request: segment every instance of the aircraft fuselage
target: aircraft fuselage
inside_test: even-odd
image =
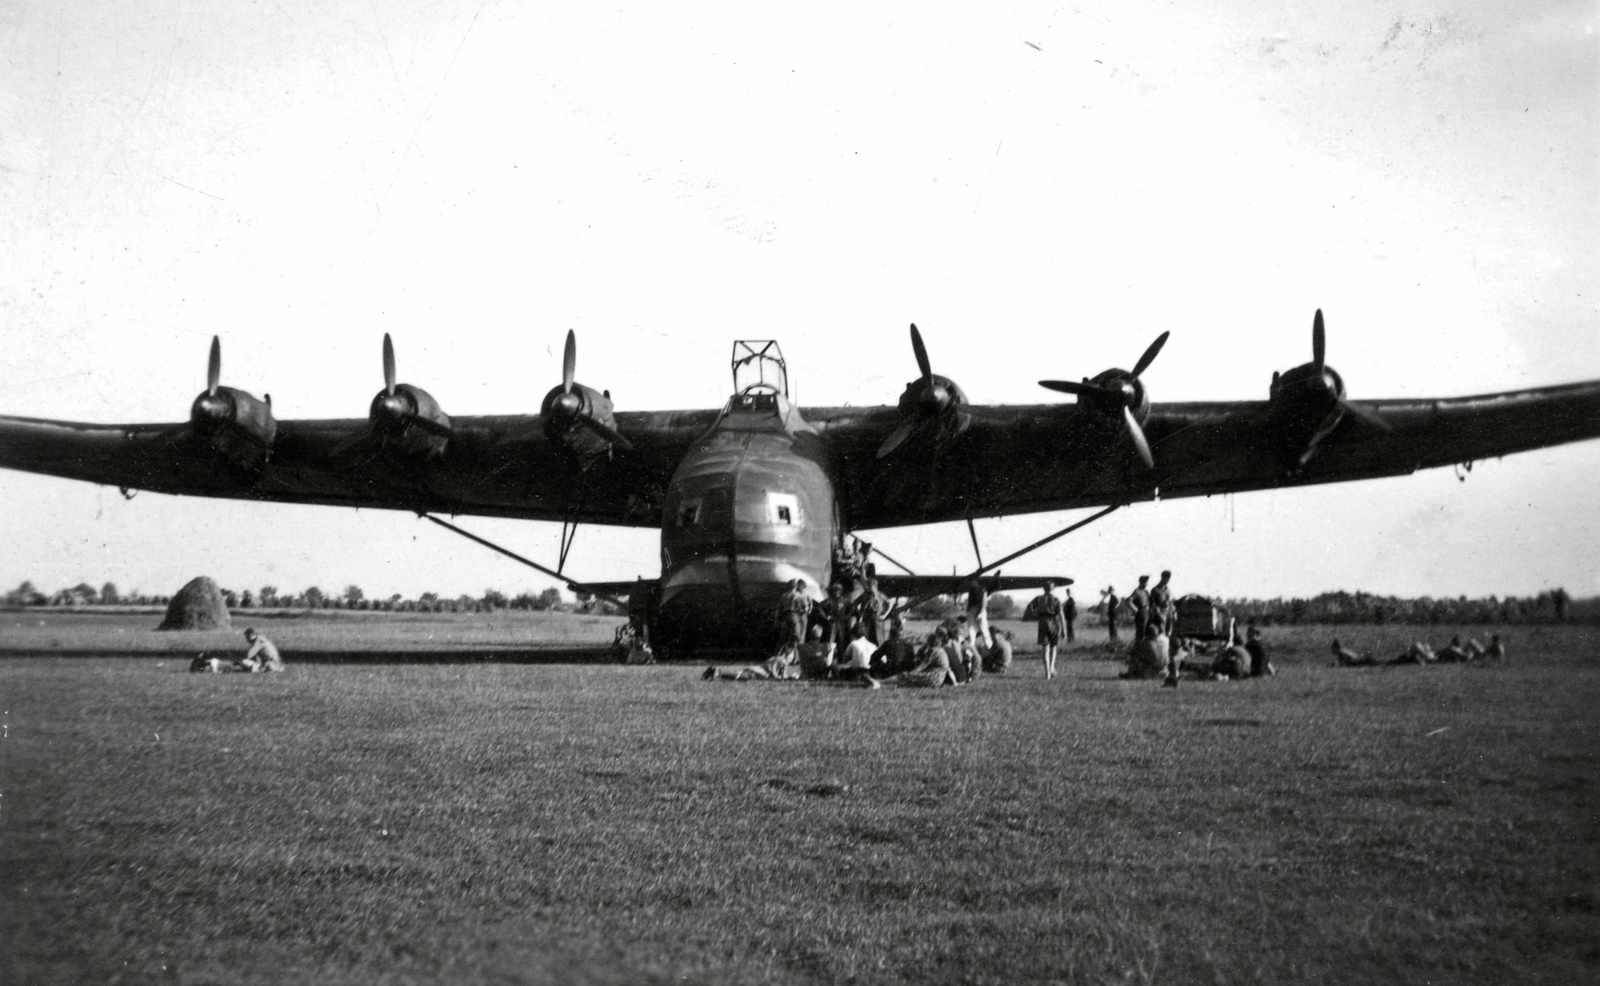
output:
[[[781,393],[752,389],[736,395],[722,416],[682,459],[667,488],[663,505],[661,544],[662,574],[655,603],[654,640],[670,653],[705,648],[761,646],[774,640],[774,607],[792,579],[803,579],[809,596],[820,599],[831,576],[832,552],[837,532],[836,500],[825,448],[815,431]]]

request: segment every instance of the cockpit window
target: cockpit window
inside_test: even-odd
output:
[[[771,391],[753,390],[748,390],[735,396],[733,402],[735,408],[744,411],[777,411],[777,395]]]
[[[679,527],[694,527],[699,525],[702,501],[698,499],[684,501],[680,504],[677,515]]]

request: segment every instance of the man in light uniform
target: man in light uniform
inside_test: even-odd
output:
[[[253,628],[247,628],[244,632],[244,637],[250,645],[241,663],[246,670],[253,672],[279,672],[283,670],[284,665],[276,646],[267,638],[256,633]]]
[[[1160,622],[1163,634],[1170,637],[1174,629],[1176,612],[1173,600],[1173,593],[1170,585],[1171,571],[1163,571],[1156,587],[1149,592],[1150,610],[1150,618]]]
[[[1047,681],[1055,676],[1057,650],[1063,631],[1061,602],[1053,595],[1054,581],[1045,581],[1042,593],[1030,602],[1024,615],[1037,621],[1037,639],[1043,654]]]
[[[1126,602],[1132,608],[1134,616],[1135,642],[1145,639],[1150,613],[1150,592],[1148,588],[1148,575],[1140,575],[1138,587],[1130,594]]]

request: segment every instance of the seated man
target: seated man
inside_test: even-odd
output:
[[[889,630],[889,638],[875,650],[870,659],[871,673],[873,677],[882,678],[908,670],[917,664],[916,647],[903,637],[903,623],[891,623]]]
[[[799,647],[798,652],[799,677],[804,680],[823,680],[830,677],[835,655],[836,646],[831,640],[831,632],[825,633],[822,626],[813,626],[809,632],[807,642]]]
[[[959,683],[950,663],[948,650],[946,646],[947,636],[941,631],[937,630],[928,637],[923,649],[921,661],[912,669],[884,679],[884,683],[893,683],[903,687],[939,687],[946,684],[955,685]]]
[[[1464,663],[1470,661],[1474,655],[1463,646],[1460,635],[1453,636],[1449,645],[1439,651],[1436,656],[1436,660],[1440,663]]]
[[[1013,638],[1011,632],[1005,629],[992,629],[993,644],[983,656],[983,669],[986,673],[1003,674],[1008,670],[1013,658]]]
[[[1144,635],[1129,647],[1127,670],[1119,676],[1125,679],[1151,679],[1165,677],[1172,659],[1169,640],[1165,635],[1159,632],[1159,625],[1149,620]]]
[[[1378,663],[1376,659],[1370,655],[1359,655],[1343,646],[1337,637],[1332,640],[1331,650],[1335,660],[1335,666],[1370,666]]]
[[[242,669],[254,672],[281,672],[284,666],[281,656],[272,641],[256,633],[253,628],[247,628],[244,632],[244,636],[250,646],[241,662]]]
[[[1483,650],[1482,657],[1487,660],[1500,661],[1504,661],[1506,658],[1505,650],[1498,634],[1491,635],[1490,643]]]
[[[1261,677],[1275,674],[1275,669],[1271,663],[1266,645],[1262,638],[1260,629],[1252,623],[1248,628],[1245,646],[1251,657],[1251,661],[1248,673],[1253,676]]]
[[[1246,646],[1236,643],[1231,643],[1226,647],[1213,659],[1210,670],[1211,676],[1219,680],[1233,680],[1251,676],[1252,656]]]
[[[832,677],[837,680],[869,682],[875,683],[870,676],[871,657],[877,649],[868,637],[868,627],[859,623],[852,631],[852,639],[845,649],[838,664],[834,667]]]

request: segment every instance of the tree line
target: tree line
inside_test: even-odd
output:
[[[480,597],[466,594],[450,597],[427,591],[410,600],[397,592],[386,597],[370,598],[361,587],[352,584],[335,594],[314,585],[296,593],[265,585],[253,590],[220,589],[229,610],[270,609],[316,610],[321,609],[406,612],[481,612],[503,610],[591,612],[622,612],[613,602],[586,597],[568,600],[557,587],[511,595],[497,589],[487,588]],[[85,582],[47,594],[29,581],[25,581],[0,598],[7,606],[79,607],[86,606],[166,606],[172,596],[120,592],[114,583],[107,582],[98,589]]]
[[[1344,591],[1325,593],[1310,598],[1228,599],[1220,602],[1236,619],[1264,624],[1538,624],[1570,622],[1600,625],[1600,598],[1573,600],[1564,589],[1557,588],[1526,597],[1405,598]],[[569,601],[557,587],[513,595],[489,587],[479,597],[463,594],[451,598],[429,591],[409,600],[398,593],[370,599],[360,587],[352,584],[333,594],[313,585],[298,593],[281,591],[272,584],[240,591],[221,589],[229,609],[347,610],[439,613],[488,612],[503,610],[623,613],[623,609],[610,601],[581,596]],[[171,596],[120,592],[113,582],[96,588],[85,582],[47,594],[28,580],[0,597],[6,606],[166,606]],[[928,599],[911,610],[914,617],[936,620],[965,610],[965,595]],[[987,601],[990,619],[1010,619],[1021,609],[1011,596],[997,593]],[[1086,623],[1104,623],[1104,604],[1085,606],[1080,602],[1080,617]],[[1125,609],[1117,615],[1120,623],[1131,624],[1132,616]]]
[[[1276,598],[1267,600],[1236,598],[1215,601],[1241,622],[1255,622],[1262,625],[1313,623],[1318,624],[1448,624],[1452,625],[1581,623],[1600,624],[1600,598],[1572,599],[1564,589],[1558,588],[1525,597],[1507,596],[1439,598],[1430,597],[1408,598],[1342,591],[1325,593],[1309,598]],[[912,616],[938,620],[965,611],[965,595],[935,597],[912,608]],[[1022,608],[1007,595],[995,594],[988,601],[989,619],[1007,619],[1019,615]],[[1079,618],[1085,625],[1104,625],[1106,618],[1104,601],[1088,605],[1079,600]],[[1133,613],[1123,604],[1116,615],[1120,626],[1133,626]]]

